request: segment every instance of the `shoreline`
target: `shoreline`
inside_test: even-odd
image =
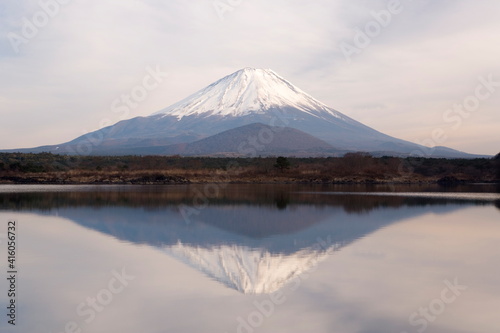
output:
[[[68,179],[40,179],[36,177],[27,177],[12,176],[8,177],[0,177],[0,185],[139,185],[194,185],[217,184],[257,184],[268,185],[272,184],[281,185],[291,184],[298,185],[306,185],[310,184],[315,185],[437,185],[448,186],[478,184],[486,184],[491,185],[500,184],[500,180],[482,179],[465,180],[452,177],[446,177],[438,179],[377,179],[358,177],[355,176],[346,178],[336,179],[296,179],[281,177],[263,179],[260,177],[257,179],[236,179],[225,181],[218,179],[189,179],[181,177],[175,177],[178,179],[171,179],[145,180],[141,179],[121,180],[99,179],[80,181]]]
[[[158,185],[224,183],[243,184],[436,184],[449,185],[471,183],[500,183],[500,154],[492,159],[456,159],[382,157],[375,157],[362,153],[352,153],[342,157],[314,158],[282,157],[228,158],[164,156],[92,156],[80,157],[43,153],[39,154],[0,154],[0,184],[76,184]]]

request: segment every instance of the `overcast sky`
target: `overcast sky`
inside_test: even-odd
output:
[[[107,121],[114,123],[125,117],[146,116],[166,107],[222,77],[244,67],[270,68],[316,98],[337,110],[384,133],[413,142],[442,145],[472,153],[495,154],[500,151],[500,0],[401,0],[398,6],[391,1],[365,0],[267,0],[163,0],[134,1],[76,0],[43,0],[2,0],[0,8],[0,148],[18,148],[62,143],[98,128]],[[157,87],[151,88],[146,97],[126,113],[113,113],[112,102],[142,85],[149,68],[162,72]]]

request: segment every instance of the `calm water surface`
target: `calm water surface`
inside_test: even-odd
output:
[[[0,248],[2,276],[7,276],[7,222],[15,220],[17,224],[17,310],[15,327],[7,323],[7,279],[2,277],[0,284],[2,314],[0,332],[118,332],[122,333],[155,332],[223,332],[411,333],[415,332],[460,333],[500,333],[500,195],[495,185],[472,185],[449,188],[434,186],[355,186],[257,185],[141,186],[4,186],[0,187]]]

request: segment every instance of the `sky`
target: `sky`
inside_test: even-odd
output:
[[[86,133],[124,119],[149,115],[178,101],[215,81],[244,67],[270,68],[323,103],[365,124],[391,136],[430,146],[446,146],[471,153],[494,155],[500,151],[500,19],[500,2],[496,0],[319,0],[314,2],[297,0],[172,0],[118,1],[96,0],[3,0],[0,5],[0,149],[32,147],[66,142]],[[127,108],[117,112],[116,103],[123,103],[122,97],[134,93],[137,98],[130,101]]]

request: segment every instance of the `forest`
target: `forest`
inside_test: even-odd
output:
[[[174,184],[197,183],[367,183],[439,183],[446,184],[480,182],[498,182],[500,178],[500,153],[493,158],[457,159],[406,157],[373,157],[366,153],[349,153],[342,157],[306,158],[277,156],[273,157],[240,158],[161,156],[72,156],[47,153],[32,154],[16,153],[0,153],[0,183],[7,184]]]

